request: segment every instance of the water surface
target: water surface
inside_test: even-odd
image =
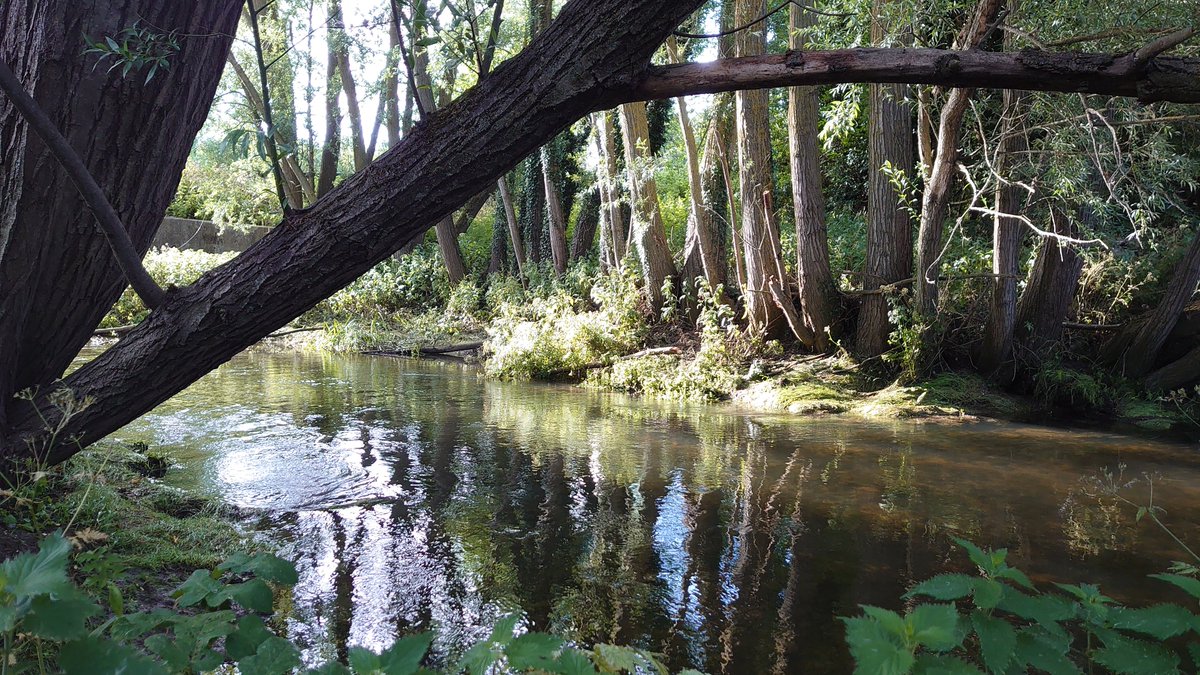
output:
[[[403,633],[437,627],[437,658],[449,658],[506,612],[523,611],[532,629],[556,631],[579,641],[631,644],[663,653],[672,667],[734,673],[845,672],[850,667],[838,616],[852,615],[860,603],[900,608],[900,596],[915,582],[947,569],[970,571],[949,537],[962,536],[987,546],[1004,546],[1037,583],[1092,581],[1117,598],[1137,603],[1170,598],[1169,589],[1145,578],[1183,555],[1167,537],[1133,518],[1133,508],[1095,496],[1094,481],[1106,469],[1140,481],[1127,492],[1134,501],[1149,499],[1144,475],[1153,475],[1155,498],[1186,542],[1200,534],[1187,520],[1200,500],[1200,462],[1191,447],[1104,434],[1002,424],[948,425],[760,415],[723,407],[664,404],[570,387],[493,382],[453,363],[364,357],[248,352],[120,432],[121,439],[144,441],[176,460],[168,482],[259,510],[253,524],[297,562],[301,575],[287,628],[313,661],[343,654],[347,644],[381,648]]]

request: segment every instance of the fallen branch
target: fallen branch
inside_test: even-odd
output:
[[[265,337],[265,339],[279,338],[295,334],[320,331],[324,330],[324,327],[306,327],[273,333]]]
[[[1063,322],[1064,329],[1103,332],[1120,330],[1123,326],[1119,325],[1092,324],[1068,322]]]
[[[669,346],[670,347],[651,348],[604,362],[592,362],[578,367],[559,369],[546,374],[551,377],[555,377],[585,372],[610,367],[616,363],[634,360],[653,356],[678,355],[682,353],[679,347]]]
[[[131,324],[112,328],[102,329],[98,329],[93,332],[93,337],[98,337],[119,338],[135,329],[140,324]]]
[[[481,349],[483,345],[482,341],[473,342],[442,347],[418,347],[406,350],[377,350],[365,351],[361,354],[372,356],[401,357],[424,356],[435,356],[452,355],[459,352],[474,351]]]

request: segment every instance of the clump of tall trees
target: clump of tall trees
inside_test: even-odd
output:
[[[141,414],[432,230],[450,281],[491,274],[530,277],[533,266],[561,275],[580,258],[638,270],[649,309],[688,295],[704,281],[740,312],[746,329],[818,354],[840,346],[871,363],[919,374],[950,365],[1017,381],[1079,344],[1112,371],[1164,389],[1200,379],[1200,359],[1186,339],[1200,268],[1196,194],[1198,62],[1189,43],[1195,18],[1181,2],[1099,19],[1062,3],[913,3],[906,0],[778,6],[761,0],[572,0],[559,9],[547,0],[382,1],[351,21],[338,1],[168,3],[48,1],[0,4],[0,60],[14,75],[0,104],[0,398],[0,453],[9,461],[58,461]],[[120,250],[146,251],[219,91],[225,128],[219,153],[257,153],[279,207],[280,225],[254,247],[186,288],[159,289],[150,316],[117,345],[59,383],[68,365],[136,271]],[[36,112],[66,139],[57,152],[16,101],[17,89],[30,93]],[[126,36],[133,24],[153,29],[110,50],[86,36]],[[104,193],[89,194],[67,170],[72,156]],[[96,227],[105,200],[124,234]]]

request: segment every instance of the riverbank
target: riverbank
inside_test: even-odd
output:
[[[218,501],[170,487],[159,481],[170,468],[170,461],[144,446],[103,441],[80,453],[61,466],[29,474],[22,483],[0,492],[0,510],[4,519],[0,531],[0,560],[37,549],[38,541],[51,532],[64,531],[76,550],[73,574],[85,589],[108,601],[111,611],[119,613],[167,607],[173,603],[171,592],[198,568],[213,568],[232,553],[258,547],[237,525],[238,511]]]

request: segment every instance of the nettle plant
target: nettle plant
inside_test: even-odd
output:
[[[282,675],[288,673],[410,675],[420,673],[469,673],[473,675],[533,672],[572,675],[628,672],[666,674],[667,670],[649,651],[601,644],[589,650],[577,648],[555,635],[522,631],[522,616],[512,614],[499,621],[488,637],[471,646],[457,662],[437,672],[421,667],[435,636],[430,632],[404,637],[380,653],[362,648],[349,648],[347,663],[331,662],[316,668],[306,668],[299,648],[270,627],[277,592],[285,592],[299,580],[294,565],[270,554],[236,554],[213,570],[196,570],[174,593],[177,608],[123,613],[122,603],[109,602],[113,615],[105,620],[100,606],[67,576],[73,543],[57,533],[44,538],[37,553],[24,553],[0,564],[0,633],[3,637],[0,673],[61,672],[66,674],[119,673],[130,675],[192,674],[227,670],[233,664],[241,675]]]
[[[888,674],[927,673],[1022,673],[1033,670],[1056,674],[1095,672],[1156,675],[1180,672],[1182,649],[1195,668],[1200,666],[1200,644],[1193,633],[1200,633],[1200,616],[1178,604],[1163,604],[1145,608],[1127,608],[1101,593],[1095,584],[1055,584],[1056,591],[1038,590],[1023,572],[1007,564],[1007,550],[983,550],[968,541],[956,540],[979,570],[977,575],[941,574],[915,586],[904,598],[923,600],[903,615],[877,607],[863,606],[864,616],[844,619],[851,652],[857,664],[856,673]],[[1200,580],[1184,574],[1158,574],[1151,577],[1173,585],[1200,601]],[[1177,566],[1176,571],[1196,571],[1191,566]]]

